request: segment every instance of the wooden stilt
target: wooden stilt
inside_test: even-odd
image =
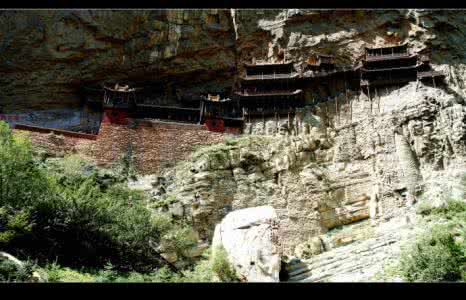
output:
[[[380,112],[380,98],[377,91],[377,88],[375,88],[375,96],[377,100],[378,110],[379,114]]]
[[[436,88],[435,78],[436,77],[432,76],[433,84],[434,88]]]
[[[201,106],[200,115],[199,124],[201,124],[203,119],[204,103],[205,102],[201,101]]]
[[[347,103],[348,102],[347,95],[347,88],[346,75],[346,71],[344,74],[344,84],[345,96],[344,103]]]
[[[372,116],[372,101],[370,95],[370,88],[368,85],[368,95],[370,103],[370,113]]]
[[[295,113],[294,124],[295,122],[295,135],[298,135],[299,131],[298,121]]]
[[[325,113],[326,123],[326,127],[329,127],[330,123],[328,112],[328,103],[325,103]]]
[[[263,130],[264,134],[267,134],[266,129],[266,125],[264,112],[262,112],[263,127]]]
[[[351,99],[349,99],[350,113],[350,122],[349,122],[351,125],[352,121],[352,103]]]
[[[338,98],[339,97],[335,96],[335,105],[336,109],[335,116],[335,128],[337,124],[337,121],[339,125],[339,120],[338,105]]]
[[[275,133],[278,133],[279,123],[279,117],[276,111],[275,114],[275,118],[276,124]]]

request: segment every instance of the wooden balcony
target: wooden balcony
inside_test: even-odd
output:
[[[167,120],[180,121],[184,122],[195,123],[199,122],[200,118],[200,108],[192,108],[172,106],[163,106],[151,104],[138,104],[136,107],[136,116],[140,118],[149,118]]]
[[[371,80],[363,79],[360,81],[360,85],[369,87],[370,86],[381,86],[388,85],[401,84],[413,81],[417,80],[416,79],[415,77],[399,77],[397,78],[375,79]]]
[[[264,108],[259,108],[253,109],[249,108],[245,108],[244,113],[245,116],[268,116],[281,115],[294,114],[295,112],[295,108],[289,107],[291,108],[284,109]]]
[[[342,67],[329,70],[328,70],[308,71],[304,72],[302,77],[305,78],[315,78],[326,77],[338,74],[341,74],[345,72],[353,71],[353,69],[349,67]]]
[[[298,73],[286,73],[284,74],[266,74],[250,75],[242,76],[241,79],[244,80],[248,81],[253,80],[266,80],[285,79],[292,79],[300,77]]]
[[[385,72],[398,71],[409,70],[413,70],[419,67],[421,65],[414,65],[410,66],[400,67],[384,68],[368,69],[364,68],[364,67],[360,69],[362,71],[360,72],[366,73]]]
[[[414,57],[416,55],[412,55],[408,53],[393,53],[395,54],[379,55],[366,55],[365,59],[367,62],[384,61],[390,60],[407,59]]]
[[[253,63],[245,63],[245,66],[249,68],[253,68],[257,67],[262,68],[266,67],[267,68],[278,66],[289,66],[291,67],[293,63],[292,61],[288,61],[278,62],[273,63],[271,62],[257,61]]]

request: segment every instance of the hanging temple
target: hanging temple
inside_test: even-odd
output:
[[[82,90],[86,103],[103,111],[105,121],[126,124],[128,118],[147,118],[173,122],[185,122],[205,125],[209,130],[222,132],[227,128],[242,128],[244,122],[253,119],[294,114],[297,108],[305,107],[303,88],[310,85],[317,86],[327,80],[339,78],[345,80],[345,88],[359,90],[371,99],[371,95],[380,86],[400,85],[415,81],[429,82],[435,86],[444,80],[444,74],[433,70],[430,64],[430,54],[411,53],[407,44],[397,46],[373,48],[366,47],[364,56],[356,67],[336,64],[334,56],[321,54],[312,55],[298,71],[290,60],[278,63],[256,62],[244,65],[245,73],[239,76],[239,88],[229,93],[218,91],[200,94],[198,98],[177,106],[166,105],[151,97],[150,90],[146,87],[135,87],[130,84],[121,82],[90,86],[84,86]],[[329,101],[329,97],[312,98],[312,106],[322,102]]]

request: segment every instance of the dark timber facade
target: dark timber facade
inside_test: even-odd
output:
[[[238,99],[224,98],[224,95],[218,94],[206,94],[201,96],[201,102],[200,111],[201,121],[209,130],[219,132],[224,132],[226,128],[242,128],[243,124],[243,119]]]
[[[293,65],[290,61],[289,63],[248,64],[245,65],[246,75],[241,77],[241,89],[235,94],[240,97],[240,105],[243,110],[244,117],[248,119],[261,116],[267,116],[294,113],[295,107],[302,107],[304,104],[302,91],[299,87],[298,80],[300,76],[294,69]]]
[[[133,111],[136,105],[136,88],[131,88],[126,84],[121,85],[117,83],[113,85],[104,84],[103,88],[104,92],[103,104],[104,118],[104,122],[107,122],[121,124],[127,124],[128,118]]]
[[[412,81],[430,79],[434,80],[434,85],[436,77],[443,77],[442,73],[431,70],[429,55],[419,55],[410,53],[406,45],[401,45],[392,47],[376,48],[365,48],[365,57],[360,66],[355,70],[358,70],[360,75],[360,85],[362,89],[367,92],[370,97],[371,88],[375,89],[378,87],[392,85],[402,85]]]

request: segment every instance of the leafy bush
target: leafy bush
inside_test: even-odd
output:
[[[211,263],[211,261],[207,260],[203,260],[196,264],[195,266],[192,270],[188,270],[184,272],[184,276],[181,281],[184,282],[210,282],[214,281],[214,274],[212,270]]]
[[[47,276],[49,282],[94,282],[94,277],[89,273],[83,272],[79,272],[70,268],[66,267],[60,267],[58,264],[54,263],[46,266],[45,269]]]
[[[206,251],[203,256],[203,258],[192,270],[183,272],[185,276],[182,279],[183,282],[210,282],[214,281],[229,282],[234,282],[239,280],[234,269],[231,265],[228,260],[227,253],[223,247],[218,247],[211,254],[211,251]]]
[[[29,261],[23,262],[21,266],[10,260],[0,255],[0,282],[23,282],[30,281],[33,271],[35,267],[35,263]]]
[[[153,272],[148,273],[130,272],[120,272],[114,269],[114,268],[111,264],[107,264],[103,269],[83,269],[77,270],[66,267],[62,267],[55,263],[46,266],[44,269],[49,282],[84,282],[107,283],[130,282],[180,282],[181,278],[179,275],[171,271],[168,267],[164,266]]]
[[[74,155],[66,157],[62,160],[41,164],[33,159],[30,141],[21,137],[13,137],[8,127],[4,122],[0,122],[0,242],[3,248],[10,253],[24,255],[33,255],[41,261],[56,261],[62,265],[70,267],[79,267],[83,266],[101,268],[108,262],[113,264],[117,270],[124,271],[150,272],[166,263],[156,250],[163,236],[168,236],[177,252],[194,242],[188,238],[190,229],[185,225],[179,225],[170,220],[161,220],[161,216],[154,216],[146,206],[146,200],[143,193],[129,189],[118,181],[102,181],[102,176],[98,169]]]
[[[234,269],[229,262],[228,259],[227,253],[223,247],[218,247],[214,252],[212,259],[212,270],[218,277],[222,282],[226,282],[237,281],[237,277],[236,273]]]
[[[48,192],[47,178],[44,173],[39,170],[36,163],[33,159],[31,149],[31,145],[29,140],[21,136],[13,137],[9,128],[5,122],[0,121],[0,206],[5,206],[9,209],[14,208],[20,208],[39,200],[43,199]]]
[[[431,214],[433,209],[432,205],[427,201],[424,201],[420,202],[416,209],[416,213],[423,216],[427,216]]]
[[[28,211],[20,209],[14,209],[10,207],[4,206],[0,208],[0,229],[3,231],[0,231],[0,246],[6,245],[14,238],[25,234],[30,232],[32,228],[32,223],[31,225]]]
[[[23,136],[13,136],[8,126],[5,122],[0,121],[0,245],[8,251],[10,243],[15,240],[31,233],[33,224],[31,206],[46,199],[49,190],[48,179],[45,173],[40,170],[32,155],[30,141]]]
[[[439,215],[447,219],[452,219],[456,217],[462,217],[462,219],[464,219],[463,217],[466,216],[466,201],[451,199],[447,201],[447,205],[443,207],[435,208],[432,209],[432,214]]]
[[[426,233],[418,238],[415,244],[402,252],[400,261],[401,275],[409,281],[456,281],[461,279],[466,261],[464,245],[456,241],[454,235],[446,225],[438,225],[433,227],[431,232]]]

